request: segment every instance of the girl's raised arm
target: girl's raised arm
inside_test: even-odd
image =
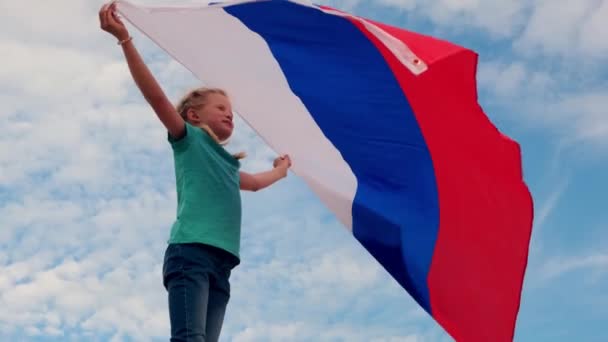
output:
[[[122,47],[130,72],[135,82],[145,99],[151,106],[172,137],[179,138],[183,136],[185,129],[185,123],[165,94],[160,86],[144,62],[134,45],[126,27],[116,15],[115,10],[115,3],[103,5],[99,13],[100,24],[103,30],[108,32],[118,39],[119,43]]]

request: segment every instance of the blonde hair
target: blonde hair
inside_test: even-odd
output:
[[[219,94],[228,97],[227,92],[222,89],[202,87],[190,91],[180,100],[176,106],[176,110],[185,121],[188,121],[187,113],[189,109],[199,109],[205,106],[207,102],[208,95],[213,94]],[[209,126],[205,124],[203,124],[199,127],[215,140],[219,145],[226,145],[228,141],[221,141]],[[240,152],[233,155],[234,159],[242,159],[246,157],[245,152]]]

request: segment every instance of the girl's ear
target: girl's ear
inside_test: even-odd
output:
[[[191,108],[187,110],[186,115],[188,119],[188,121],[200,121],[200,117],[199,114],[193,109]]]

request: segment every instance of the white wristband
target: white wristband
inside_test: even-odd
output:
[[[121,41],[117,41],[119,42],[116,44],[121,45],[122,45],[132,40],[132,36],[129,36],[129,37]]]

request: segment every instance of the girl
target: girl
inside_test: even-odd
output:
[[[241,155],[232,156],[219,144],[231,136],[234,126],[230,101],[225,91],[211,88],[202,88],[190,92],[174,107],[167,98],[138,53],[125,26],[115,14],[115,4],[105,4],[99,12],[101,28],[114,36],[122,48],[134,81],[168,132],[168,140],[172,148],[174,158],[178,204],[177,217],[172,227],[163,263],[163,283],[168,293],[168,301],[171,329],[171,341],[218,341],[230,292],[229,277],[232,269],[240,263],[239,249],[240,243],[241,205],[240,190],[256,191],[267,187],[286,176],[291,163],[288,156],[277,158],[271,171],[255,174],[250,174],[239,171]]]

